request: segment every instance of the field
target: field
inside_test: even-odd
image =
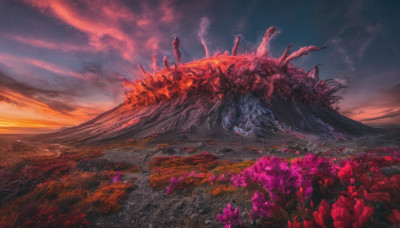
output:
[[[75,147],[66,145],[33,143],[13,135],[2,140],[2,161],[0,193],[1,201],[0,216],[0,227],[141,227],[145,226],[190,227],[233,227],[237,226],[256,227],[381,227],[399,226],[400,222],[400,173],[399,169],[400,155],[398,144],[393,147],[378,147],[356,141],[352,142],[320,143],[305,142],[294,138],[279,138],[250,143],[233,138],[228,140],[198,139],[173,140],[151,137],[144,139],[123,141],[88,147]]]

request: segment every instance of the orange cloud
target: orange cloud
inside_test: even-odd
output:
[[[125,68],[136,78],[136,61],[160,52],[160,47],[170,46],[170,35],[179,25],[176,21],[179,17],[170,0],[157,0],[152,3],[145,2],[131,3],[124,1],[90,0],[80,1],[58,0],[22,0],[26,3],[43,14],[56,19],[68,28],[73,34],[84,38],[75,43],[70,43],[60,40],[39,38],[31,35],[15,34],[1,34],[6,38],[24,45],[59,52],[101,52],[105,55],[112,54],[114,68]],[[19,79],[29,75],[29,80],[44,79],[39,75],[32,71],[32,67],[44,70],[65,77],[61,79],[70,84],[65,86],[65,91],[53,91],[49,89],[35,88],[28,82],[21,82],[0,71],[0,129],[0,133],[14,133],[19,131],[24,133],[41,132],[78,124],[116,106],[118,101],[119,95],[123,93],[123,89],[118,93],[114,91],[118,89],[118,84],[108,69],[103,69],[103,64],[97,66],[89,61],[77,66],[80,70],[74,70],[62,64],[31,57],[0,53],[0,62],[19,74]],[[68,91],[69,87],[75,85],[77,81],[67,81],[68,77],[78,78],[90,82],[93,88],[86,84],[77,89]],[[77,94],[70,94],[79,89],[89,88],[94,90],[101,88],[102,95],[83,91],[79,91],[80,96],[87,96],[85,100],[78,100]],[[106,92],[114,93],[114,98],[110,100]],[[129,7],[124,4],[135,4],[135,7]]]
[[[32,133],[36,127],[40,132],[52,130],[65,126],[69,126],[76,125],[84,121],[92,118],[100,113],[110,109],[115,106],[115,102],[109,101],[82,102],[78,103],[74,101],[71,91],[59,91],[48,89],[38,88],[24,82],[18,81],[11,76],[0,71],[0,133],[16,133],[20,128],[20,132]]]
[[[92,118],[96,115],[112,108],[115,105],[111,102],[95,106],[75,106],[73,110],[67,113],[56,110],[47,104],[42,102],[39,100],[27,97],[21,94],[11,91],[2,91],[0,95],[1,96],[0,101],[4,101],[7,100],[7,102],[0,102],[0,108],[2,111],[0,114],[0,133],[29,133],[48,132],[67,126],[73,126],[88,120]]]

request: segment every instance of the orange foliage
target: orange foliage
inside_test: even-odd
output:
[[[1,182],[0,189],[12,189],[17,193],[7,200],[1,199],[3,201],[0,208],[0,227],[42,227],[46,226],[55,227],[78,227],[87,223],[84,211],[92,214],[102,212],[106,213],[119,210],[119,204],[126,194],[133,186],[131,183],[125,183],[118,181],[113,184],[113,178],[116,174],[116,171],[110,170],[105,170],[97,172],[81,172],[76,169],[76,163],[84,159],[92,159],[102,155],[102,150],[99,148],[85,148],[81,150],[69,148],[61,152],[60,156],[54,156],[36,157],[19,163],[5,171],[2,177],[9,182]],[[114,163],[114,170],[120,170],[124,172],[134,172],[138,170],[136,166],[123,162],[118,162]],[[21,183],[24,184],[21,189]]]
[[[189,172],[196,172],[196,177],[186,176],[183,180],[183,185],[197,186],[209,181],[207,180],[213,175],[208,172],[220,165],[225,165],[230,164],[233,162],[225,161],[216,161],[217,157],[207,152],[203,152],[203,153],[196,155],[184,157],[177,156],[161,157],[154,157],[151,163],[150,167],[153,172],[150,178],[150,184],[153,188],[158,189],[164,188],[169,185],[171,177],[178,177],[183,176]]]
[[[18,211],[14,210],[0,210],[0,227],[5,228],[12,228],[16,222],[20,214]]]
[[[216,196],[226,192],[231,192],[235,191],[235,187],[231,184],[225,185],[227,184],[223,184],[218,186],[212,190],[211,189],[211,194],[214,196]]]
[[[181,176],[182,180],[174,188],[190,188],[192,187],[210,183],[210,179],[216,175],[233,174],[239,173],[244,169],[254,164],[254,161],[246,161],[235,163],[228,161],[216,161],[217,157],[211,154],[205,152],[200,154],[184,157],[177,156],[161,157],[154,157],[151,163],[150,167],[153,172],[150,178],[150,185],[156,189],[162,189],[170,185],[170,181],[171,177],[177,178]],[[215,196],[228,191],[233,191],[233,185],[225,183],[225,182],[229,181],[229,175],[227,176],[227,181],[221,181],[217,180],[218,183],[224,182],[223,185],[216,186],[210,193]]]
[[[225,165],[219,166],[214,169],[214,172],[216,175],[228,173],[237,174],[241,172],[246,168],[251,166],[256,162],[254,161],[249,160],[241,162],[229,165]]]
[[[73,148],[68,148],[66,151],[62,152],[60,157],[70,159],[76,161],[82,160],[85,159],[95,158],[99,157],[103,155],[103,150],[102,148],[92,147],[88,147],[84,148],[81,148],[77,149]]]
[[[102,210],[102,212],[107,213],[119,210],[121,208],[120,207],[119,203],[125,198],[127,191],[131,189],[133,185],[129,183],[115,182],[117,183],[107,184],[103,184],[94,192],[87,198],[87,200],[92,206],[96,206]]]

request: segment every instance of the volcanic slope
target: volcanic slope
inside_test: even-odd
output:
[[[335,93],[345,87],[337,80],[330,79],[320,80],[318,64],[307,72],[291,64],[292,60],[324,48],[313,46],[303,47],[291,54],[292,43],[279,58],[269,56],[269,42],[278,30],[274,27],[269,27],[255,53],[247,54],[237,54],[241,38],[237,35],[231,55],[227,52],[184,64],[181,63],[178,37],[172,42],[175,60],[174,65],[170,66],[166,57],[163,58],[164,68],[158,71],[154,61],[154,73],[148,73],[140,66],[144,79],[133,82],[121,77],[127,91],[124,103],[113,109],[81,125],[63,130],[46,136],[50,141],[67,142],[99,142],[122,139],[135,138],[166,134],[190,134],[212,136],[224,136],[234,134],[250,139],[264,138],[273,135],[285,134],[308,139],[348,139],[378,131],[339,114],[333,107],[341,98]]]

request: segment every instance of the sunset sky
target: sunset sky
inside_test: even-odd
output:
[[[204,57],[205,53],[197,35],[201,18],[208,17],[210,25],[206,39],[211,53],[231,49],[235,35],[240,34],[244,37],[239,52],[253,51],[262,38],[266,28],[273,25],[280,29],[280,35],[271,42],[271,54],[278,58],[288,44],[295,43],[294,49],[307,45],[327,46],[325,50],[311,54],[294,62],[294,64],[307,70],[320,63],[320,78],[338,78],[346,81],[348,87],[342,93],[344,99],[339,106],[342,114],[369,125],[381,127],[400,127],[400,4],[396,1],[361,0],[353,1],[275,1],[253,0],[234,1],[220,0],[189,1],[161,0],[154,1],[92,0],[71,1],[63,0],[0,0],[0,133],[37,133],[50,131],[79,124],[122,103],[124,90],[117,78],[121,75],[131,80],[139,78],[137,63],[150,70],[153,54],[160,64],[164,55],[173,60],[171,43],[174,36],[180,36],[183,61],[187,62]]]

